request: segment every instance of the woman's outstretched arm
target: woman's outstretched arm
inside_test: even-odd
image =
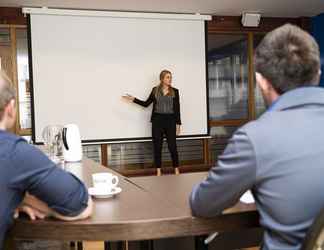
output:
[[[149,96],[146,101],[145,101],[138,99],[137,98],[127,94],[121,97],[128,101],[133,102],[139,105],[144,107],[148,107],[154,100],[154,88],[153,88]]]
[[[149,96],[146,101],[143,101],[139,99],[135,98],[134,98],[133,102],[139,105],[144,107],[148,107],[154,100],[154,88],[153,88]]]

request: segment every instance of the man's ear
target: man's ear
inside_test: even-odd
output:
[[[270,83],[261,73],[257,72],[255,73],[256,77],[256,81],[261,90],[268,92],[271,88],[272,90],[272,85]]]
[[[16,103],[15,99],[11,99],[13,100],[10,100],[5,109],[5,111],[10,118],[15,118],[16,116],[16,111],[17,113],[16,107]]]

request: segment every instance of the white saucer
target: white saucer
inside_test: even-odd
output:
[[[88,190],[89,194],[94,197],[97,198],[110,198],[120,193],[121,193],[122,189],[120,187],[116,187],[114,188],[109,192],[104,191],[101,189],[97,189],[93,187],[90,187]]]

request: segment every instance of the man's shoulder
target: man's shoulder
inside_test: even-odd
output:
[[[0,136],[1,140],[18,140],[23,139],[23,138],[14,134],[13,133],[2,130],[0,130]]]
[[[15,149],[18,144],[22,143],[27,144],[26,140],[21,137],[6,131],[1,131],[0,134],[0,157],[10,156]]]
[[[257,119],[249,122],[240,128],[239,127],[239,131],[243,132],[249,140],[254,149],[256,155],[261,155],[264,153],[272,153],[274,148],[278,147],[274,145],[280,145],[286,140],[287,136],[291,136],[295,131],[289,129],[289,126],[288,122],[281,112],[270,112],[266,112]]]
[[[276,112],[265,112],[265,113],[255,120],[251,121],[247,123],[243,126],[240,128],[243,130],[248,134],[252,134],[261,132],[270,128],[271,130],[271,124],[275,122],[277,122]]]

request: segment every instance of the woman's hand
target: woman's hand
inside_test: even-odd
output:
[[[129,101],[129,102],[133,102],[135,98],[135,97],[132,96],[128,94],[125,95],[121,97],[124,98],[122,99]]]
[[[181,131],[181,127],[178,123],[176,126],[176,134],[177,136],[180,135]]]

